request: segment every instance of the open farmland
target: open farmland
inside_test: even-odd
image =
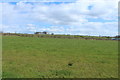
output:
[[[103,40],[84,40],[74,39],[52,38],[48,38],[30,37],[10,36],[3,36],[3,55],[2,53],[3,59],[3,78],[117,78],[118,76],[118,43],[117,41]]]

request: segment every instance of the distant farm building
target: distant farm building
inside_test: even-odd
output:
[[[35,32],[35,34],[47,34],[49,33],[45,31],[43,32]]]

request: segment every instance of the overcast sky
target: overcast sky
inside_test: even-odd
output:
[[[113,36],[118,34],[118,0],[75,0],[70,2],[66,1],[62,2],[56,2],[52,0],[52,2],[45,1],[41,2],[35,2],[35,0],[30,1],[30,0],[19,1],[19,0],[15,2],[10,2],[10,0],[9,0],[5,2],[0,2],[0,12],[2,12],[0,18],[0,26],[2,26],[3,30],[3,32],[8,32],[27,33],[33,33],[37,31],[41,32],[42,31],[46,31],[50,33],[63,34],[82,35],[98,35],[109,36]]]

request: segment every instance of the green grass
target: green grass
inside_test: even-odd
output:
[[[3,36],[3,66],[3,78],[64,78],[62,77],[67,78],[117,78],[118,76],[118,42],[116,41],[95,40],[89,40],[69,39],[49,38],[25,37],[9,36]],[[69,64],[72,64],[72,66],[67,65]]]
[[[2,35],[0,33],[0,80],[2,77],[2,64],[1,66],[2,62]]]

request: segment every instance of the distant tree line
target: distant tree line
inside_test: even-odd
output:
[[[50,38],[62,38],[75,39],[79,39],[92,40],[113,40],[110,38],[114,38],[119,37],[120,39],[120,36],[111,37],[109,36],[90,36],[76,35],[55,35],[54,33],[50,34],[44,34],[46,35],[42,34],[28,34],[14,33],[0,33],[1,34],[4,36],[15,36],[28,37],[37,37],[41,38],[39,37]]]

